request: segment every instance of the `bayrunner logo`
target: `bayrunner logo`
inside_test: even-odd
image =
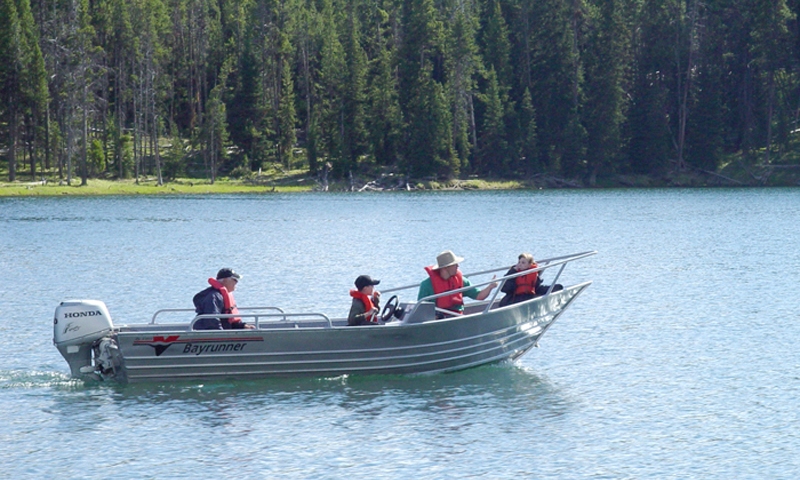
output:
[[[194,338],[181,340],[179,335],[173,335],[171,336],[153,336],[152,340],[148,339],[138,339],[134,340],[133,345],[146,345],[154,348],[156,356],[160,356],[165,351],[172,345],[176,343],[185,344],[182,354],[200,355],[212,353],[233,352],[241,352],[246,346],[247,342],[262,342],[264,337],[226,338]]]
[[[187,343],[183,350],[183,354],[190,353],[198,356],[206,353],[237,352],[243,350],[246,345],[245,343],[227,343],[211,345],[194,345],[191,343]]]

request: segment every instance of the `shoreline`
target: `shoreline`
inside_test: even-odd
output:
[[[390,173],[382,175],[378,178],[354,177],[352,182],[340,180],[329,182],[327,189],[313,176],[302,174],[244,179],[219,178],[213,185],[206,179],[181,178],[164,182],[163,186],[158,186],[154,178],[141,179],[138,183],[131,179],[121,180],[89,179],[87,185],[81,187],[79,178],[70,185],[59,180],[0,182],[0,197],[143,195],[188,195],[268,193],[330,192],[434,191],[511,190],[572,189],[657,188],[758,187],[800,187],[800,172],[782,171],[777,175],[749,179],[740,175],[726,175],[701,171],[697,172],[671,172],[662,176],[640,175],[617,175],[598,177],[593,186],[577,179],[566,179],[546,174],[539,174],[527,179],[493,179],[477,178],[442,180],[433,179],[410,181]]]

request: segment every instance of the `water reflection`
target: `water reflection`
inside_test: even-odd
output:
[[[224,425],[230,421],[230,412],[244,406],[249,409],[267,409],[279,407],[336,408],[363,416],[377,416],[415,410],[440,414],[454,414],[472,409],[503,409],[507,411],[525,411],[547,416],[563,415],[569,407],[560,391],[545,378],[516,365],[502,364],[482,367],[454,373],[425,376],[346,376],[331,378],[287,379],[196,383],[116,385],[66,381],[59,376],[44,380],[56,393],[52,413],[69,417],[90,407],[113,402],[123,412],[147,410],[159,404],[159,411],[168,406],[196,414],[197,418],[212,427]]]

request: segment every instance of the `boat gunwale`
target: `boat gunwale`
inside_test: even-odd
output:
[[[285,370],[263,369],[242,372],[232,375],[238,378],[254,378],[266,376],[280,376],[325,374],[340,375],[351,373],[376,372],[389,373],[393,370],[401,370],[439,363],[449,363],[478,355],[478,360],[432,370],[423,370],[412,374],[433,374],[439,372],[454,371],[518,357],[537,344],[543,334],[571,304],[592,282],[588,281],[568,287],[564,292],[574,292],[563,306],[545,317],[554,316],[550,320],[543,322],[541,317],[477,335],[423,345],[349,350],[345,354],[393,352],[425,349],[430,351],[418,353],[405,353],[388,357],[352,358],[325,358],[275,361],[223,362],[192,364],[146,365],[125,365],[126,370],[131,373],[134,381],[173,378],[186,379],[208,377],[231,377],[231,371],[185,372],[171,373],[166,375],[156,372],[160,370],[195,370],[199,368],[214,369],[253,367],[318,365],[322,368],[290,368]],[[277,357],[330,355],[342,352],[331,350],[327,351],[282,352],[264,352],[241,354],[221,354],[213,358],[241,358],[245,356]],[[446,350],[436,350],[437,346],[468,342],[481,338],[480,343],[473,343]],[[517,308],[524,304],[542,300],[546,297],[539,297],[505,307]],[[540,330],[533,334],[529,333],[531,324],[541,324]],[[416,359],[421,360],[389,365],[385,363],[401,360]],[[500,349],[499,354],[486,358],[485,353]],[[152,357],[125,357],[132,361],[136,359],[152,360]],[[366,362],[382,362],[378,365],[362,365]],[[452,322],[452,319],[440,319],[437,323]],[[408,327],[425,325],[423,324],[407,324]],[[145,371],[153,372],[145,374],[136,374]],[[481,313],[470,316],[486,316]],[[466,352],[454,356],[455,352]],[[466,320],[466,315],[458,320]],[[485,339],[490,336],[499,338]],[[436,356],[440,358],[422,358]],[[345,362],[348,366],[342,367]]]

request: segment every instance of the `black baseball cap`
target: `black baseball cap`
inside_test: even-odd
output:
[[[233,269],[229,268],[223,268],[218,271],[216,278],[218,281],[225,278],[232,277],[238,281],[242,278],[240,274],[236,273]]]
[[[367,286],[374,285],[378,285],[380,282],[380,280],[373,279],[367,275],[360,275],[355,281],[355,287],[359,290]]]

